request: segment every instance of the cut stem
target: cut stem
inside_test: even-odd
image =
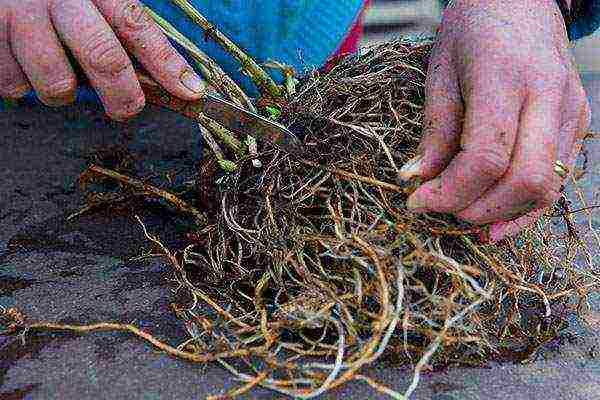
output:
[[[217,122],[210,118],[202,114],[197,116],[197,121],[212,134],[218,137],[218,139],[224,143],[228,147],[241,157],[245,156],[245,150],[244,146],[231,131],[221,125]]]
[[[200,124],[198,124],[200,130],[202,135],[205,142],[212,151],[217,159],[218,164],[224,171],[228,172],[232,172],[237,169],[237,165],[232,161],[227,160],[224,154],[219,145],[208,129]]]

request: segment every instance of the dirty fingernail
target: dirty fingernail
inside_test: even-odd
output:
[[[196,94],[202,93],[206,90],[207,86],[206,82],[201,79],[197,74],[191,71],[187,70],[181,75],[180,79],[181,83],[189,90]]]
[[[422,164],[423,157],[424,156],[420,155],[415,157],[410,160],[400,169],[399,176],[402,180],[409,180],[417,176],[419,176]]]

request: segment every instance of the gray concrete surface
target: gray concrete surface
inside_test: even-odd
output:
[[[172,289],[166,280],[168,270],[161,262],[145,263],[129,261],[148,246],[135,222],[129,216],[118,217],[96,214],[68,223],[64,218],[79,207],[82,200],[72,186],[84,166],[88,149],[120,140],[125,131],[104,121],[99,110],[73,108],[54,112],[38,109],[20,109],[0,114],[0,305],[17,305],[33,318],[83,323],[107,320],[136,323],[174,345],[185,335],[168,308]],[[31,399],[199,399],[233,385],[229,375],[215,365],[199,366],[169,358],[126,334],[103,333],[84,336],[57,334],[26,335],[24,344],[14,338],[0,337],[0,400]],[[420,400],[496,399],[527,400],[600,400],[600,359],[597,354],[600,323],[600,317],[593,328],[573,327],[560,347],[557,342],[545,348],[537,361],[531,364],[491,364],[488,368],[472,369],[461,368],[426,374],[414,398]],[[158,110],[149,110],[129,129],[138,133],[135,150],[144,155],[146,161],[169,160],[191,170],[195,158],[193,128],[188,122]],[[406,388],[411,373],[383,360],[366,372],[400,392]],[[177,241],[175,222],[167,212],[149,210],[142,215],[150,230],[159,231],[168,244]],[[594,144],[590,150],[591,165],[587,188],[589,196],[596,197],[600,186],[600,145]],[[351,384],[322,398],[382,399],[362,384]],[[585,75],[584,79],[595,112],[594,127],[600,131],[600,75]],[[257,391],[243,398],[252,399],[281,398],[266,391]]]

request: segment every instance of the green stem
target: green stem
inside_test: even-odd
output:
[[[217,88],[220,88],[222,93],[228,96],[235,103],[245,108],[249,111],[256,113],[256,109],[249,97],[235,82],[231,77],[224,72],[220,66],[166,20],[146,6],[145,9],[158,25],[165,34],[184,48],[195,61],[204,77],[208,80],[211,85]]]
[[[192,5],[186,0],[170,0],[174,3],[192,19],[196,23],[214,40],[236,59],[241,64],[242,68],[252,79],[257,86],[274,97],[283,97],[283,91],[263,69],[248,55],[238,46],[225,35],[221,32],[211,23]]]
[[[238,156],[243,157],[246,155],[245,146],[235,137],[233,133],[226,128],[222,126],[217,122],[210,118],[200,113],[196,120],[212,134],[216,136],[221,141],[238,155]]]
[[[227,172],[234,172],[237,168],[237,164],[232,161],[226,160],[224,154],[219,145],[209,130],[202,125],[198,124],[204,140],[215,156],[220,167]]]

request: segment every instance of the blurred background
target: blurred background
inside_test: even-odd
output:
[[[370,6],[365,17],[365,35],[363,41],[363,45],[370,45],[380,43],[393,37],[409,35],[432,35],[440,21],[442,12],[439,0],[371,0]]]
[[[414,35],[432,35],[441,18],[442,11],[439,0],[371,0],[371,6],[365,18],[365,34],[363,45],[375,44],[395,36]],[[600,72],[600,32],[573,43],[576,60],[582,72]]]

